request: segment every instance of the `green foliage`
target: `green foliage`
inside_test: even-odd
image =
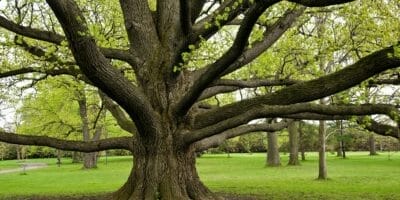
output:
[[[37,86],[36,92],[29,95],[24,99],[23,105],[19,111],[22,123],[18,128],[18,132],[23,134],[50,135],[54,137],[64,138],[71,134],[76,136],[79,135],[82,122],[79,116],[77,98],[73,88],[78,89],[83,86],[76,83],[68,77],[60,78],[55,79],[51,78],[43,82],[40,82]]]
[[[109,137],[125,135],[128,134],[120,128],[113,117],[109,114],[104,117],[99,117],[101,106],[101,102],[96,89],[86,86],[82,83],[75,80],[69,77],[58,77],[56,78],[48,78],[36,85],[36,91],[30,94],[24,98],[22,107],[18,111],[22,122],[17,128],[17,133],[24,134],[45,135],[60,138],[66,138],[76,140],[82,140],[82,120],[79,113],[78,99],[83,98],[79,96],[84,94],[87,101],[87,106],[89,122],[89,127],[94,135],[94,126],[104,126]],[[34,148],[30,148],[30,152],[37,153]],[[42,147],[41,151],[52,151]],[[43,155],[49,153],[42,152]],[[108,137],[104,135],[102,137]]]
[[[210,152],[215,153],[220,153],[224,152],[231,153],[241,153],[262,152],[266,152],[267,150],[267,138],[266,133],[260,133],[262,132],[258,133],[253,133],[237,137],[227,140],[219,147],[215,149],[209,150]]]

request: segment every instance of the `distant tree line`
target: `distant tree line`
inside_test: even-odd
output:
[[[326,132],[328,132],[327,143],[327,151],[332,152],[336,152],[340,149],[339,142],[344,141],[346,151],[370,151],[369,140],[370,138],[368,132],[359,128],[351,127],[347,127],[343,136],[337,135],[338,129],[332,123]],[[222,145],[217,148],[210,149],[208,153],[235,153],[268,152],[268,144],[267,133],[263,133],[254,133],[242,136],[225,141]],[[318,139],[318,125],[306,123],[302,128],[304,133],[300,139],[301,146],[303,147],[305,152],[313,152],[318,151],[319,146]],[[398,140],[394,138],[375,135],[375,148],[379,151],[400,151],[400,144]],[[289,142],[288,133],[286,129],[278,132],[279,152],[289,152]]]

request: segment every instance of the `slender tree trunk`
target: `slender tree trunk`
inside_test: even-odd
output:
[[[267,166],[273,166],[271,167],[277,166],[281,166],[280,158],[279,153],[278,140],[278,136],[276,132],[269,132],[268,135],[268,140],[267,159]]]
[[[302,149],[301,154],[301,159],[302,161],[306,161],[306,158],[304,149]]]
[[[375,136],[374,134],[370,134],[369,137],[369,148],[370,154],[368,154],[372,156],[377,155],[375,141]]]
[[[72,155],[72,163],[79,163],[81,160],[81,155],[80,154],[82,153],[76,152],[74,151]]]
[[[324,180],[327,179],[327,175],[326,158],[326,152],[325,154],[326,148],[325,139],[326,131],[326,127],[325,121],[321,121],[323,120],[319,121],[319,146],[320,144],[319,151],[319,170],[318,179]]]
[[[61,164],[61,157],[62,157],[61,153],[62,155],[61,150],[58,149],[56,150],[57,154],[57,163],[56,163],[59,168]]]
[[[301,154],[301,160],[304,161],[306,160],[305,151],[305,142],[303,128],[302,130],[303,123],[301,120],[299,123],[299,138],[300,136],[299,142],[300,140],[299,146]]]
[[[337,157],[342,157],[343,156],[342,153],[342,145],[341,138],[338,142],[337,149]]]
[[[26,159],[26,146],[21,146],[20,153],[21,151],[21,159],[24,160]]]
[[[343,136],[342,121],[337,119],[336,124],[339,129],[338,143],[337,152],[337,157],[343,157],[343,150],[344,152],[343,147],[344,149],[343,144]]]
[[[21,154],[20,145],[16,145],[16,146],[17,160],[21,160]]]
[[[343,122],[344,121],[340,120],[340,131],[341,141],[340,139],[341,146],[340,144],[342,153],[342,158],[346,158],[345,145],[343,135],[344,135],[343,132]]]
[[[299,136],[298,125],[299,123],[295,121],[294,121],[290,123],[288,127],[289,135],[289,149],[290,153],[288,165],[300,165],[299,158],[298,160],[299,141]]]
[[[82,121],[82,127],[83,141],[90,141],[91,139],[90,134],[89,123],[87,107],[86,99],[86,95],[83,89],[79,95],[78,103],[79,105],[80,116]],[[97,156],[96,152],[92,152],[94,153],[83,153],[83,168],[85,169],[89,169],[96,168],[97,166]]]

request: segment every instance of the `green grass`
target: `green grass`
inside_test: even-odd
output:
[[[316,154],[310,154],[307,161],[301,163],[301,166],[285,166],[289,156],[281,156],[282,160],[283,166],[278,168],[264,167],[265,158],[265,154],[247,154],[233,155],[231,159],[223,155],[219,156],[212,155],[208,155],[198,161],[198,167],[201,178],[212,190],[220,192],[231,192],[241,194],[253,194],[261,197],[264,199],[373,199],[400,199],[400,193],[397,191],[400,186],[400,153],[390,155],[392,160],[388,160],[387,154],[371,157],[365,153],[351,153],[348,159],[342,159],[332,155],[328,155],[328,172],[329,180],[325,181],[317,181],[318,163]]]
[[[265,167],[265,154],[232,154],[230,159],[225,154],[215,155],[205,155],[197,161],[198,169],[201,178],[206,185],[215,192],[231,193],[249,195],[255,195],[265,199],[361,199],[400,199],[399,187],[400,189],[400,153],[392,153],[389,161],[387,152],[377,156],[368,156],[366,152],[348,154],[348,159],[340,159],[333,155],[328,155],[328,171],[329,181],[316,181],[318,166],[316,153],[307,153],[307,161],[301,163],[301,166],[286,166],[288,155],[281,155],[283,166],[276,168]],[[114,157],[109,159],[108,165],[104,165],[104,160],[99,161],[99,168],[94,170],[81,170],[81,164],[69,164],[71,160],[63,160],[64,164],[58,168],[55,159],[30,160],[30,162],[44,162],[49,163],[49,168],[28,171],[26,176],[19,173],[0,174],[0,199],[23,195],[69,195],[94,194],[114,191],[124,183],[132,165],[132,159],[128,157]],[[9,168],[13,166],[20,167],[16,161],[0,161],[0,169]]]
[[[98,168],[93,170],[82,170],[82,164],[72,164],[70,159],[62,159],[63,164],[59,168],[56,164],[56,159],[41,159],[29,160],[29,162],[45,162],[49,164],[49,167],[30,171],[27,171],[27,175],[21,175],[21,173],[0,174],[0,198],[7,199],[13,196],[42,195],[60,195],[83,194],[89,194],[104,193],[114,191],[122,185],[126,180],[129,174],[132,164],[132,158],[128,157],[115,157],[107,159],[109,160],[107,166],[102,159],[98,164]],[[15,161],[0,161],[0,166],[9,166],[14,164],[17,168],[20,165]]]

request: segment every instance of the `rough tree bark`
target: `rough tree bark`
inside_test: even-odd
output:
[[[299,149],[299,130],[298,132],[299,127],[299,125],[298,127],[299,122],[294,121],[290,123],[288,127],[289,135],[289,149],[290,153],[289,158],[288,165],[300,165],[299,158],[298,159]]]
[[[279,151],[278,138],[278,136],[276,132],[269,132],[268,135],[267,140],[268,138],[267,144],[268,142],[267,156],[267,160],[266,165],[272,167],[281,166]]]

